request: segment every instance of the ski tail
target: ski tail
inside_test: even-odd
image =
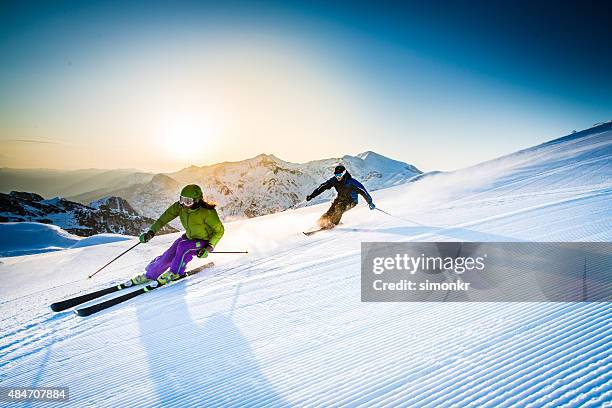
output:
[[[75,310],[75,313],[79,316],[84,317],[88,316],[129,300],[140,295],[150,291],[168,285],[160,285],[155,279],[142,288],[108,300]],[[213,266],[214,266],[214,262],[209,262],[209,263],[188,271],[177,279],[168,284],[172,284],[177,281],[186,278]]]
[[[319,232],[333,229],[336,226],[334,225],[331,227],[319,228],[319,229],[308,231],[303,232],[304,235],[309,236]]]
[[[123,289],[123,285],[119,285],[113,286],[93,292],[71,298],[58,302],[56,302],[50,305],[51,310],[55,312],[60,312],[76,306],[78,305],[95,299],[120,290]]]
[[[103,302],[97,303],[93,305],[86,307],[80,308],[75,310],[75,312],[78,316],[85,317],[118,304],[124,302],[150,290],[154,289],[157,285],[154,287],[150,284],[142,288],[125,294]],[[153,282],[157,283],[156,281]]]

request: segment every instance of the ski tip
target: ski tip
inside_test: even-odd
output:
[[[58,312],[62,310],[59,306],[59,304],[58,303],[54,303],[49,306],[49,308],[54,312]]]
[[[77,316],[81,317],[85,317],[90,315],[83,310],[77,309],[73,311]]]

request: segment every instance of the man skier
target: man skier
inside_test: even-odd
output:
[[[357,205],[358,201],[358,194],[360,194],[367,202],[371,211],[376,208],[370,195],[362,184],[351,176],[343,165],[335,166],[334,176],[323,183],[305,198],[308,202],[323,192],[334,187],[338,194],[331,206],[326,213],[321,216],[317,223],[321,229],[330,229],[338,225],[343,214]]]
[[[145,269],[146,273],[131,278],[134,284],[142,284],[155,279],[162,285],[178,278],[185,273],[186,266],[195,255],[201,258],[205,258],[212,252],[224,233],[224,228],[215,209],[215,205],[203,200],[203,194],[201,189],[198,185],[192,184],[184,187],[180,194],[180,199],[169,207],[150,228],[147,232],[140,235],[140,242],[145,243],[151,240],[162,227],[177,217],[179,217],[186,232],[179,238],[161,255],[155,258]]]

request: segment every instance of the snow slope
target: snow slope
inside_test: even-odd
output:
[[[123,235],[115,234],[100,234],[86,238],[73,235],[58,227],[53,225],[31,222],[20,222],[16,223],[0,223],[0,257],[28,255],[71,248],[78,248],[126,240],[132,238]]]
[[[129,246],[131,241],[32,256],[3,259],[0,268],[0,325],[0,386],[70,386],[70,407],[219,406],[401,406],[434,407],[599,406],[612,399],[610,303],[360,303],[360,242],[365,241],[608,241],[612,240],[612,130],[605,126],[456,172],[429,176],[417,182],[374,192],[376,205],[403,219],[368,210],[363,203],[348,213],[337,229],[305,238],[299,231],[308,228],[328,204],[229,223],[218,250],[250,249],[249,256],[212,254],[216,268],[87,319],[79,318],[69,312],[54,314],[45,307],[53,301],[124,279],[142,271],[147,262],[164,250],[177,235],[160,236],[130,253],[90,281],[85,276]]]

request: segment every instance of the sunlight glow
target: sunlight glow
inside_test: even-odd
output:
[[[193,163],[202,161],[205,152],[212,140],[212,130],[203,117],[195,114],[185,112],[164,117],[158,127],[157,142],[163,150],[163,154],[167,155],[167,159],[181,161],[186,161]]]

